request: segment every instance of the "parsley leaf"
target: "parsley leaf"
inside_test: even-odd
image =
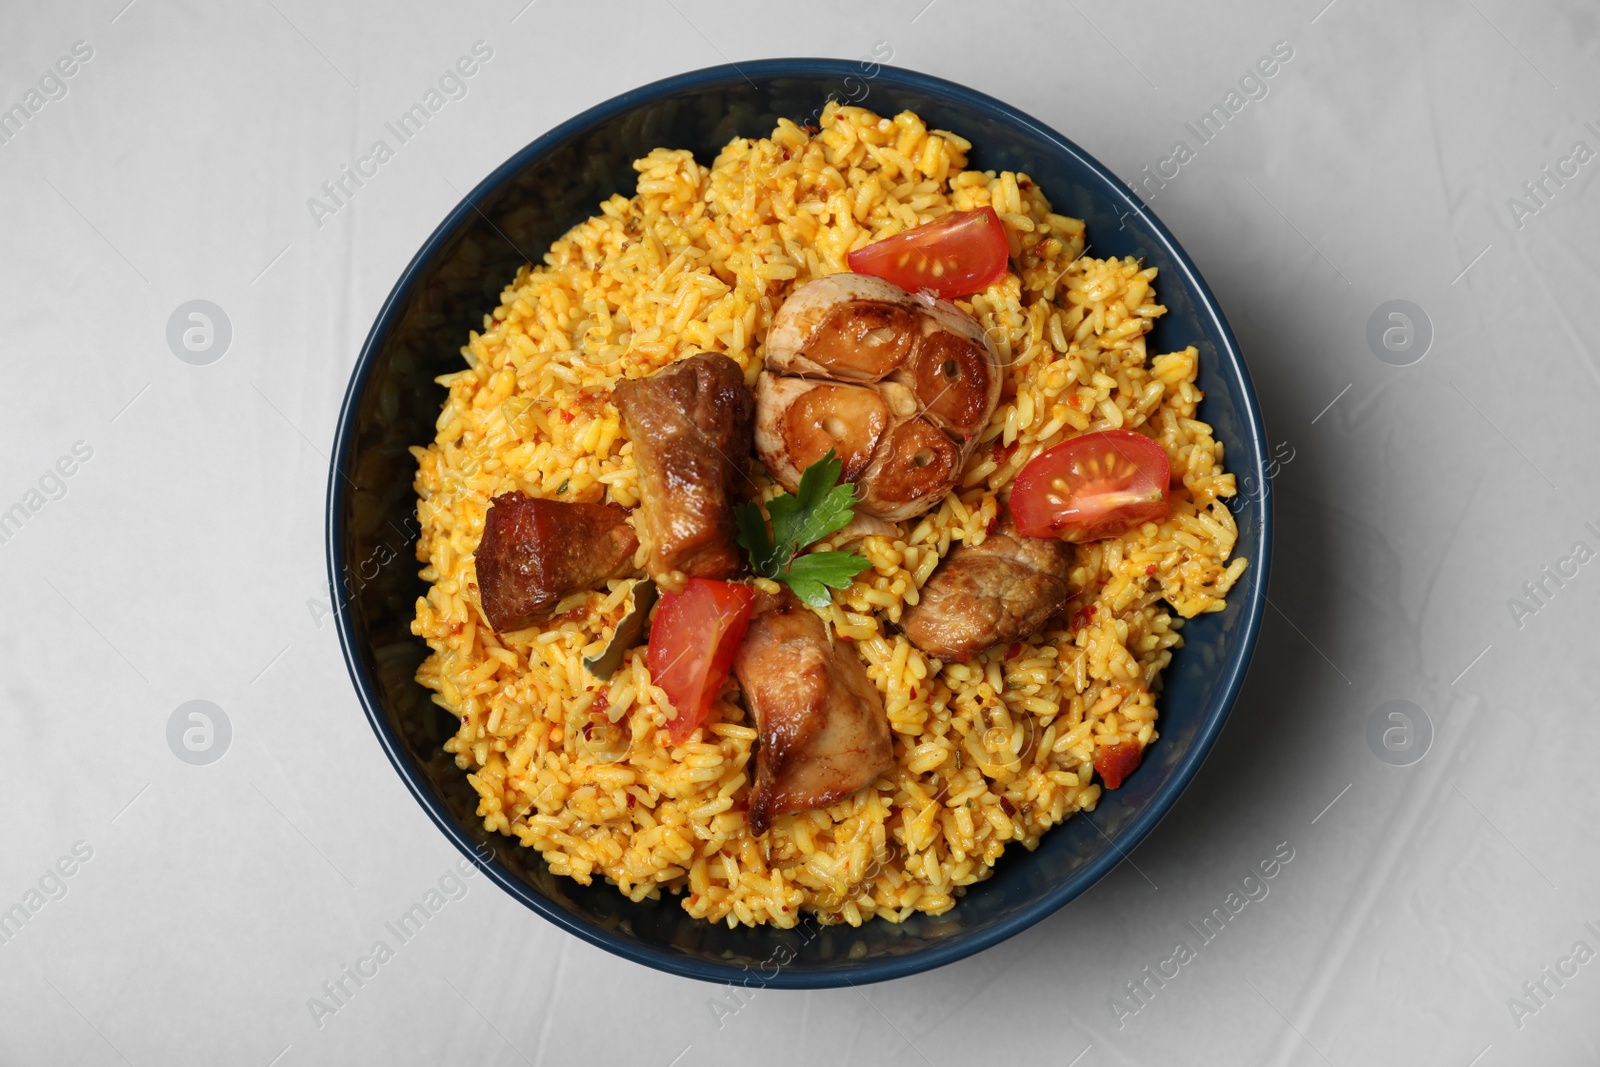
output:
[[[734,513],[737,541],[748,552],[753,570],[760,577],[775,578],[781,565],[776,559],[776,550],[768,531],[766,521],[758,504],[752,502],[735,506]]]
[[[795,559],[782,577],[801,600],[814,607],[827,607],[832,600],[827,588],[848,589],[856,575],[867,568],[868,562],[856,552],[826,551],[803,555]]]
[[[802,600],[813,607],[825,607],[830,601],[829,588],[847,588],[856,574],[867,568],[867,561],[854,552],[832,551],[797,556],[801,549],[843,528],[852,519],[856,493],[853,485],[839,483],[843,465],[832,449],[803,472],[797,491],[773,498],[766,506],[772,522],[770,535],[759,505],[753,502],[735,508],[738,543],[748,551],[753,571],[760,576],[787,583]]]
[[[839,483],[843,465],[832,448],[824,457],[812,464],[803,472],[796,493],[775,498],[767,505],[772,521],[772,540],[780,550],[787,549],[790,554],[840,529],[851,520],[855,499],[855,486]]]

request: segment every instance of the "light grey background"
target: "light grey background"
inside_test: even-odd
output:
[[[1584,143],[1600,152],[1600,15],[1592,1],[1479,0],[983,5],[946,0],[788,6],[479,0],[453,5],[98,0],[0,9],[0,108],[17,103],[81,40],[94,54],[0,151],[0,506],[41,504],[0,547],[4,816],[0,910],[43,885],[54,894],[0,950],[0,1060],[7,1064],[629,1063],[1138,1064],[1580,1064],[1600,1057],[1600,961],[1557,984],[1542,976],[1583,942],[1600,952],[1600,806],[1594,784],[1600,562],[1529,601],[1522,590],[1583,543],[1600,550],[1596,413],[1600,219],[1595,160],[1536,202],[1522,188]],[[1244,345],[1281,463],[1272,605],[1246,688],[1212,757],[1173,812],[1126,864],[1056,916],[988,953],[921,977],[860,989],[740,997],[623,962],[561,933],[477,877],[320,1027],[308,1003],[459,859],[404,790],[360,714],[328,619],[321,534],[328,445],[358,344],[407,259],[463,192],[527,141],[590,104],[664,75],[730,60],[785,55],[880,56],[982,89],[1061,129],[1131,183],[1159,161],[1280,40],[1294,57],[1149,203],[1199,262]],[[306,204],[480,39],[494,56],[425,128],[319,228]],[[1136,1014],[1110,1006],[1285,841],[1293,861]],[[1391,299],[1418,304],[1435,335],[1421,362],[1395,368],[1368,349],[1368,317]],[[1434,726],[1430,751],[1407,768],[1381,761],[1366,738],[1376,708],[1410,700]],[[192,366],[168,348],[168,316],[195,298],[223,308],[233,336],[220,360]],[[194,699],[222,708],[232,741],[211,764],[182,761],[168,745],[168,719]],[[58,484],[46,474],[79,443],[93,455]],[[80,842],[93,856],[59,882],[47,873]]]

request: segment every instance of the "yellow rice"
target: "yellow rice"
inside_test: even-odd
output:
[[[905,112],[892,118],[830,103],[814,133],[783,120],[768,138],[732,140],[708,169],[687,151],[659,148],[637,162],[637,195],[613,197],[553,245],[542,267],[521,270],[462,351],[467,367],[438,379],[449,391],[432,444],[417,448],[421,576],[432,584],[412,627],[433,650],[416,677],[461,724],[446,746],[479,794],[483,825],[539,850],[553,871],[586,884],[603,877],[636,901],[672,891],[691,915],[718,922],[793,926],[803,913],[849,924],[944,912],[1015,843],[1034,849],[1044,831],[1101,797],[1091,763],[1102,746],[1155,741],[1159,676],[1180,641],[1181,619],[1217,609],[1247,563],[1229,559],[1237,531],[1224,499],[1236,491],[1210,427],[1196,418],[1198,351],[1148,354],[1144,337],[1164,310],[1152,289],[1156,271],[1133,260],[1083,258],[1084,223],[1056,214],[1025,173],[967,171],[968,141]],[[863,657],[892,723],[896,764],[871,787],[828,809],[779,818],[765,838],[751,836],[743,811],[756,735],[730,680],[703,730],[674,748],[661,728],[673,713],[636,648],[606,684],[586,674],[580,659],[601,649],[626,607],[626,583],[571,598],[548,625],[498,638],[480,614],[472,559],[490,497],[511,490],[566,500],[638,505],[637,473],[609,390],[620,377],[649,374],[698,349],[727,353],[754,383],[770,318],[794,285],[844,269],[849,250],[954,211],[992,205],[1006,224],[1019,274],[963,302],[1010,361],[1010,386],[952,496],[893,539],[870,537],[858,547],[872,566],[822,614]],[[981,542],[1015,472],[1042,450],[1080,433],[1118,427],[1142,429],[1163,443],[1182,479],[1167,520],[1077,550],[1069,622],[965,663],[942,664],[918,651],[893,626],[953,544]]]

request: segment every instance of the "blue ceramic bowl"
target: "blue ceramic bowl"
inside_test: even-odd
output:
[[[430,440],[444,393],[431,379],[461,366],[458,350],[522,262],[540,262],[550,242],[616,192],[631,193],[637,178],[629,163],[655,146],[688,147],[706,164],[731,136],[766,136],[781,116],[805,123],[832,94],[891,116],[906,108],[973,141],[973,167],[1027,171],[1062,214],[1083,218],[1097,256],[1134,255],[1159,268],[1158,294],[1169,310],[1150,338],[1152,352],[1195,344],[1202,353],[1203,418],[1212,424],[1241,485],[1265,485],[1266,446],[1257,401],[1237,344],[1213,296],[1173,237],[1116,177],[1065,137],[997,100],[952,83],[910,71],[837,60],[791,58],[709,68],[660,81],[605,102],[538,138],[489,175],[434,231],[404,271],[381,310],[356,364],[340,417],[328,488],[327,552],[340,638],[357,694],[388,758],[437,827],[509,894],[562,928],[618,955],[668,972],[705,980],[808,989],[892,979],[950,963],[1009,938],[1065,905],[1117,865],[1172,807],[1210,749],[1239,690],[1262,617],[1270,547],[1270,501],[1252,494],[1237,508],[1238,548],[1252,565],[1222,612],[1195,619],[1166,675],[1158,741],[1123,787],[1046,835],[1038,851],[1008,850],[990,880],[975,886],[945,915],[851,926],[734,929],[690,919],[673,896],[636,905],[602,882],[589,887],[552,875],[536,852],[481,829],[475,792],[440,747],[456,727],[412,678],[427,649],[409,630],[416,598],[426,590],[415,574],[414,462],[406,446]]]

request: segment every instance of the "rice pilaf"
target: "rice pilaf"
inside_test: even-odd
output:
[[[767,139],[733,139],[707,168],[687,151],[659,148],[637,162],[637,195],[615,197],[553,244],[541,267],[521,269],[462,351],[467,367],[438,379],[449,391],[432,444],[416,448],[421,575],[431,586],[412,627],[433,650],[416,675],[460,727],[445,745],[478,793],[484,825],[539,850],[553,871],[587,884],[602,876],[635,901],[677,891],[688,914],[708,920],[793,926],[805,912],[829,923],[941,913],[990,871],[1010,843],[1034,849],[1044,831],[1102,796],[1092,763],[1100,750],[1157,738],[1156,697],[1184,618],[1220,609],[1247,561],[1229,558],[1238,532],[1224,500],[1236,491],[1210,427],[1197,419],[1197,350],[1148,354],[1144,337],[1164,311],[1153,290],[1156,271],[1133,260],[1084,258],[1084,223],[1057,214],[1025,173],[967,171],[968,142],[906,112],[891,118],[830,103],[813,131],[782,120]],[[845,270],[849,250],[955,211],[986,206],[997,210],[1011,240],[1012,270],[1001,283],[961,301],[1010,363],[1003,397],[952,494],[926,515],[900,523],[901,537],[868,536],[856,548],[872,565],[822,613],[837,640],[852,642],[882,696],[893,733],[895,765],[872,786],[828,808],[779,817],[764,837],[752,835],[744,810],[757,734],[730,679],[707,722],[685,745],[671,746],[662,727],[674,713],[636,647],[606,683],[589,675],[580,661],[603,648],[627,607],[629,582],[568,598],[546,624],[498,636],[480,614],[473,557],[491,497],[512,490],[559,500],[638,506],[638,475],[610,389],[621,378],[648,375],[697,350],[726,353],[754,384],[771,315],[796,284]],[[1018,470],[1044,449],[1087,431],[1139,429],[1164,446],[1175,473],[1169,517],[1076,549],[1072,602],[1038,634],[960,664],[923,655],[894,626],[952,545],[984,539]],[[781,490],[752,463],[767,498]]]

